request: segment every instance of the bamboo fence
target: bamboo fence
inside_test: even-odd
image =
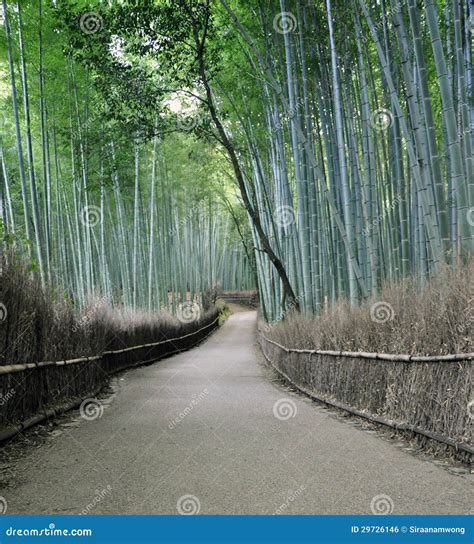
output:
[[[148,364],[176,353],[190,349],[201,342],[217,328],[219,317],[213,313],[207,319],[200,322],[201,327],[183,336],[111,351],[104,351],[101,355],[65,360],[0,366],[0,389],[2,393],[0,407],[0,442],[10,438],[22,430],[56,413],[55,407],[61,404],[69,409],[77,404],[78,400],[97,393],[113,374],[134,366]]]
[[[260,329],[258,335],[259,343],[266,359],[286,380],[314,399],[384,425],[403,431],[409,431],[448,445],[462,453],[461,457],[470,459],[474,453],[472,434],[473,415],[470,410],[472,395],[472,378],[474,353],[439,356],[421,356],[301,349],[290,349],[266,337]]]
[[[219,299],[220,298],[227,302],[239,304],[243,304],[248,306],[257,307],[259,303],[259,297],[257,291],[225,291],[219,295]]]

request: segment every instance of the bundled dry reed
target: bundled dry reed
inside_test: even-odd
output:
[[[330,307],[320,316],[310,318],[294,313],[288,315],[280,322],[272,326],[265,326],[268,337],[290,348],[353,351],[419,355],[438,355],[470,352],[474,351],[474,260],[453,270],[447,267],[422,287],[413,279],[385,285],[378,295],[360,306],[351,307],[347,300],[342,300]]]
[[[91,298],[83,311],[76,311],[71,303],[53,291],[42,289],[37,277],[20,262],[2,257],[0,275],[0,431],[50,408],[93,393],[106,383],[109,376],[122,369],[145,362],[150,362],[193,346],[204,338],[217,326],[218,310],[214,307],[202,312],[199,318],[184,323],[166,313],[154,314],[122,308],[112,308],[100,297]],[[31,368],[22,367],[43,362],[58,362],[90,356],[94,359],[59,366],[52,364]],[[137,346],[144,346],[138,349],[128,349]]]

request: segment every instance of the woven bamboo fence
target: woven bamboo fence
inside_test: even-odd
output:
[[[222,299],[227,302],[237,304],[242,304],[248,306],[257,307],[259,303],[259,297],[257,291],[223,291],[218,297]]]
[[[156,342],[104,352],[99,356],[78,358],[69,360],[0,366],[0,438],[9,437],[13,434],[10,429],[21,429],[25,426],[24,422],[32,418],[44,419],[43,415],[49,413],[49,408],[60,403],[72,406],[74,401],[96,393],[100,388],[104,386],[111,375],[128,368],[153,362],[175,353],[187,350],[201,342],[217,328],[219,317],[213,312],[208,318],[200,321],[198,329],[179,337],[166,339]]]
[[[299,349],[289,349],[268,338],[259,330],[258,338],[264,356],[283,377],[299,389],[315,399],[385,425],[404,431],[410,431],[448,445],[463,453],[460,457],[473,459],[474,447],[472,440],[472,426],[474,415],[474,408],[472,400],[472,380],[474,353],[434,357]]]

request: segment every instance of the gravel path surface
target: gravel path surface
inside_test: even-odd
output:
[[[128,371],[112,382],[113,393],[103,396],[97,419],[85,420],[77,410],[62,417],[53,426],[37,428],[4,449],[0,494],[8,502],[8,513],[158,513],[199,512],[203,514],[260,514],[283,513],[353,514],[392,510],[394,514],[468,514],[472,505],[472,478],[465,469],[449,467],[417,455],[374,432],[365,430],[347,418],[343,418],[283,386],[263,363],[255,343],[256,311],[246,311],[233,314],[223,327],[197,348],[149,366]]]

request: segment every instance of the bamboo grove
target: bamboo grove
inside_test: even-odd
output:
[[[235,231],[234,222],[210,187],[221,181],[209,165],[219,160],[209,146],[196,141],[185,126],[164,136],[146,139],[137,131],[130,137],[126,127],[109,121],[104,100],[92,89],[90,74],[64,51],[64,41],[57,31],[57,18],[53,12],[54,5],[41,0],[34,2],[4,2],[2,6],[1,29],[4,41],[1,59],[0,218],[3,251],[10,247],[29,256],[31,270],[36,270],[44,284],[60,286],[66,297],[82,307],[93,296],[103,297],[111,304],[155,311],[163,307],[176,309],[177,301],[193,298],[199,303],[205,290],[218,285],[225,289],[237,290],[252,288],[254,281],[247,256]],[[188,151],[191,145],[195,145],[193,161]]]
[[[128,304],[153,309],[167,301],[167,292],[200,291],[220,280],[228,289],[251,287],[255,272],[264,316],[270,321],[280,319],[292,306],[314,315],[342,296],[354,304],[377,294],[382,283],[413,275],[422,284],[445,264],[455,267],[474,253],[474,113],[472,63],[474,9],[469,0],[200,0],[150,0],[85,3],[33,1],[23,3],[38,14],[38,25],[28,31],[28,47],[24,46],[20,5],[3,0],[6,59],[1,61],[2,79],[9,78],[11,90],[2,87],[1,101],[7,104],[2,141],[2,222],[8,234],[20,231],[29,241],[45,280],[60,280],[81,301],[94,289]],[[96,227],[86,225],[95,215],[100,218]]]
[[[473,252],[474,233],[473,127],[474,123],[472,66],[473,6],[462,0],[435,2],[431,0],[326,2],[279,1],[279,12],[262,1],[255,9],[254,16],[233,10],[228,0],[221,0],[250,71],[255,78],[255,94],[262,107],[240,112],[239,119],[246,136],[249,183],[269,237],[284,261],[297,299],[305,311],[319,313],[324,305],[344,295],[353,303],[376,293],[382,282],[410,275],[418,276],[421,284],[445,262],[454,266]],[[276,274],[264,256],[258,254],[260,291],[270,315],[277,318],[282,310],[278,303],[284,298]],[[245,94],[245,86],[236,91]]]

